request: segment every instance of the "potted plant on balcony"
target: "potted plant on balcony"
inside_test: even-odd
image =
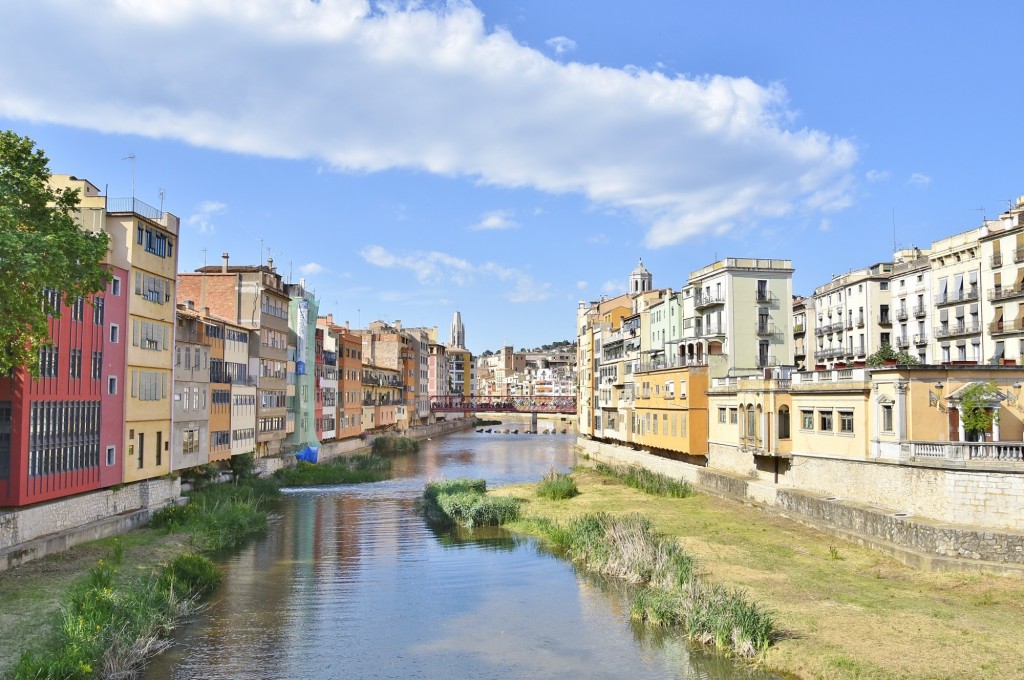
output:
[[[902,365],[915,365],[919,362],[915,357],[902,350],[898,352],[889,344],[885,342],[879,350],[867,357],[866,361],[867,365],[872,367]]]

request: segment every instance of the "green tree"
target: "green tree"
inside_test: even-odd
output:
[[[53,310],[44,305],[44,291],[57,291],[69,302],[102,290],[111,276],[100,265],[107,252],[108,238],[105,233],[94,234],[79,228],[74,217],[80,200],[77,190],[54,189],[49,183],[51,175],[47,158],[41,149],[36,149],[34,141],[8,130],[0,133],[0,374],[5,374],[18,367],[26,366],[35,376],[38,372],[38,349],[50,342],[47,320],[48,312],[59,314],[61,309]]]
[[[891,344],[883,343],[879,350],[867,357],[866,362],[868,366],[882,366],[887,361],[895,360],[897,364],[904,365],[913,365],[918,364],[918,359],[902,350],[898,352],[892,348]]]
[[[998,409],[999,392],[998,387],[994,382],[974,382],[959,391],[960,418],[966,434],[968,441],[980,441],[998,419],[999,414]]]

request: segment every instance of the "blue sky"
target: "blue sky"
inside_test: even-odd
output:
[[[531,346],[574,337],[576,303],[625,292],[628,274],[641,257],[660,287],[680,288],[690,272],[723,257],[774,257],[794,260],[794,291],[805,295],[837,274],[891,258],[893,243],[922,246],[996,216],[1024,191],[1024,168],[1016,158],[1024,122],[1024,48],[1015,28],[1024,24],[1024,2],[873,2],[569,2],[499,0],[439,3],[282,0],[13,0],[0,4],[0,126],[34,138],[51,159],[51,170],[85,177],[117,197],[132,194],[147,202],[181,216],[180,269],[191,270],[228,252],[239,265],[272,256],[279,270],[317,290],[323,310],[359,326],[378,319],[439,328],[443,342],[454,311],[461,311],[470,350]]]

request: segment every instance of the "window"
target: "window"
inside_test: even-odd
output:
[[[134,345],[146,350],[157,351],[162,351],[168,348],[169,344],[169,327],[159,323],[135,319],[133,323],[134,336],[133,341]]]
[[[880,290],[884,291],[889,290],[889,282],[887,281],[881,281],[880,284]]]
[[[81,379],[82,350],[78,349],[73,349],[70,351],[69,362],[69,374],[71,379]]]
[[[44,378],[52,378],[57,377],[59,355],[58,348],[53,346],[44,346],[39,349],[39,377]]]
[[[116,450],[115,446],[106,446],[106,457],[105,462],[108,467],[114,465],[116,461]]]
[[[718,423],[726,423],[726,408],[722,407],[718,407]]]
[[[140,272],[136,272],[135,279],[135,293],[147,300],[159,304],[163,304],[171,299],[171,281]]]
[[[790,439],[790,409],[784,406],[779,409],[778,416],[778,435],[780,439]]]
[[[102,362],[102,351],[93,351],[92,354],[91,370],[90,377],[93,380],[101,380]]]
[[[801,410],[801,428],[805,430],[813,430],[814,426],[814,419],[812,410]]]
[[[890,404],[884,404],[882,407],[882,430],[886,432],[893,432],[893,406]]]
[[[159,371],[154,371],[132,370],[132,387],[131,396],[136,397],[141,401],[155,401],[167,398],[167,375]]]
[[[840,432],[850,434],[854,433],[854,415],[852,411],[839,411],[840,423]]]
[[[833,414],[831,410],[823,410],[819,412],[819,430],[825,432],[831,432],[833,429]]]
[[[115,296],[121,296],[121,279],[118,277],[113,277],[111,281],[111,294]]]
[[[199,430],[195,429],[188,429],[183,432],[182,451],[183,454],[195,454],[199,453]]]
[[[93,299],[93,325],[102,326],[104,321],[104,298],[98,297]]]
[[[119,326],[115,324],[111,324],[110,328],[109,337],[111,343],[119,343]]]
[[[108,395],[117,395],[117,376],[108,376]]]
[[[738,424],[738,408],[730,408],[729,410],[730,424]]]

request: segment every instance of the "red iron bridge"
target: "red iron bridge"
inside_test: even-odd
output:
[[[576,398],[571,396],[549,396],[513,397],[469,395],[430,396],[430,410],[442,412],[480,412],[555,413],[576,414]]]

